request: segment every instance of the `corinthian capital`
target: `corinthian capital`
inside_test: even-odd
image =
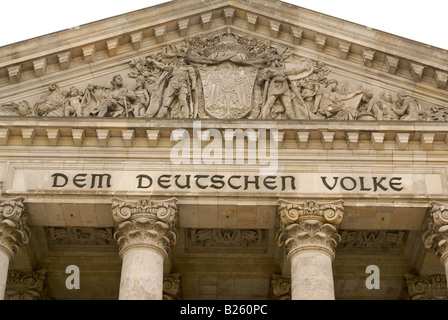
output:
[[[47,298],[46,293],[46,275],[47,271],[43,269],[35,272],[24,272],[16,270],[10,270],[8,273],[8,277],[5,294],[5,300],[42,300]]]
[[[114,237],[117,241],[120,247],[120,254],[129,247],[134,246],[151,246],[160,250],[167,256],[171,245],[176,244],[177,236],[175,225],[177,217],[177,198],[171,198],[171,199],[159,201],[143,199],[134,202],[117,199],[112,199],[112,210],[113,216],[116,226],[116,230]]]
[[[445,275],[438,274],[426,276],[417,276],[406,274],[405,276],[407,288],[406,293],[405,291],[404,296],[410,300],[448,300],[448,296],[447,283]]]
[[[430,203],[431,207],[429,214],[426,218],[424,228],[422,234],[422,238],[425,248],[433,251],[443,261],[448,258],[448,204],[440,203],[435,201]]]
[[[25,207],[23,203],[24,198],[22,197],[6,200],[0,200],[0,249],[2,249],[12,258],[19,251],[20,246],[28,244],[31,232],[27,224],[27,216],[25,213]]]
[[[313,201],[306,201],[302,203],[294,203],[284,200],[279,200],[278,207],[278,218],[280,223],[280,227],[277,234],[277,242],[279,247],[283,246],[289,256],[294,252],[310,248],[318,248],[327,252],[330,256],[334,257],[334,250],[341,238],[337,231],[337,227],[342,220],[344,209],[342,200],[328,203],[320,203]]]

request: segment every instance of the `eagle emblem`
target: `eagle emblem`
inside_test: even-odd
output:
[[[224,119],[238,119],[246,117],[251,111],[252,107],[252,100],[255,81],[257,74],[257,68],[253,66],[245,66],[237,65],[228,61],[215,65],[203,65],[198,67],[200,75],[202,80],[205,104],[204,107],[208,115],[213,118]]]

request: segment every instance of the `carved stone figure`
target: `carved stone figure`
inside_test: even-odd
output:
[[[42,96],[39,102],[34,105],[34,111],[36,115],[41,116],[65,116],[65,98],[61,92],[59,87],[55,84],[50,84],[48,88],[50,92]]]
[[[105,90],[101,100],[98,105],[98,112],[97,116],[100,117],[108,116],[112,117],[125,116],[128,118],[132,103],[136,100],[135,94],[131,91],[124,87],[121,75],[115,75],[111,83],[113,87],[111,90]]]
[[[16,103],[14,102],[7,103],[0,105],[0,116],[29,116],[34,115],[33,110],[29,105],[30,104],[26,101]]]
[[[317,111],[315,104],[314,105],[315,98],[319,88],[319,85],[315,83],[311,82],[304,82],[301,87],[301,95],[304,102],[309,112],[315,114]]]
[[[356,117],[357,120],[373,120],[377,119],[380,120],[383,118],[383,114],[378,105],[373,99],[373,94],[370,92],[362,89],[363,93],[361,99],[357,108],[357,112]]]
[[[376,104],[379,108],[380,113],[377,117],[378,120],[398,120],[399,116],[395,113],[394,109],[394,105],[395,103],[393,99],[392,94],[389,92],[382,92],[380,95],[380,100],[376,102]]]
[[[76,87],[71,87],[68,93],[68,96],[66,101],[65,102],[65,110],[64,112],[65,116],[73,116],[82,117],[84,116],[82,103],[81,103],[83,98],[82,95]]]
[[[98,112],[98,106],[101,99],[104,88],[100,88],[92,84],[88,84],[87,88],[84,91],[83,98],[81,102],[81,103],[83,107],[83,116],[95,116]]]
[[[150,105],[145,115],[151,117],[155,116],[161,118],[169,117],[178,118],[188,118],[195,113],[195,98],[197,89],[196,78],[196,74],[194,69],[186,63],[184,55],[179,54],[173,64],[165,64],[153,59],[148,59],[147,62],[152,64],[164,71],[161,75],[157,89],[163,92],[162,94],[152,95]]]
[[[358,90],[348,94],[342,94],[338,92],[338,81],[334,79],[330,79],[328,82],[326,87],[317,93],[315,103],[315,108],[317,108],[319,113],[325,117],[337,120],[351,120],[356,119],[357,108],[362,96],[362,91]]]
[[[397,94],[398,100],[394,108],[393,109],[396,114],[400,117],[400,120],[418,120],[421,113],[422,113],[421,108],[419,104],[416,99],[412,98],[410,94],[402,91]]]
[[[132,109],[134,117],[140,117],[144,116],[149,105],[150,101],[150,97],[148,92],[145,87],[146,87],[146,81],[144,77],[142,76],[138,76],[136,80],[137,87],[136,87],[135,91],[135,95],[136,99],[132,106]]]
[[[263,101],[263,106],[261,112],[261,119],[268,119],[270,115],[281,113],[283,110],[280,111],[276,110],[272,110],[277,99],[280,100],[284,109],[284,113],[288,119],[295,119],[297,117],[292,104],[292,94],[285,74],[279,57],[275,55],[262,72],[262,73],[259,79],[260,82],[264,82]]]

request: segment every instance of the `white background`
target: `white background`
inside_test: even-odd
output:
[[[448,26],[448,0],[375,0],[371,1],[359,0],[289,0],[285,2],[349,21],[444,49],[448,49],[448,38],[447,34]],[[73,0],[69,1],[43,0],[4,0],[1,5],[0,30],[0,46],[67,29],[128,12],[153,6],[168,1],[154,0],[123,0],[119,1],[91,0]]]

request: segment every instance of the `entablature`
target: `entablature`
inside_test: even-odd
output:
[[[0,146],[46,146],[50,147],[63,146],[86,147],[134,147],[171,148],[178,140],[170,138],[173,131],[180,128],[188,132],[190,137],[193,137],[193,130],[199,130],[203,133],[208,130],[218,130],[223,138],[230,132],[230,139],[235,138],[232,134],[241,129],[245,135],[253,131],[255,142],[260,131],[264,130],[268,141],[274,139],[279,149],[289,150],[293,149],[326,150],[355,150],[448,151],[448,128],[446,122],[360,121],[297,120],[257,120],[179,119],[113,118],[91,119],[81,118],[76,121],[72,118],[32,117],[23,118],[17,117],[0,117]],[[207,141],[203,140],[201,145],[206,145]]]

